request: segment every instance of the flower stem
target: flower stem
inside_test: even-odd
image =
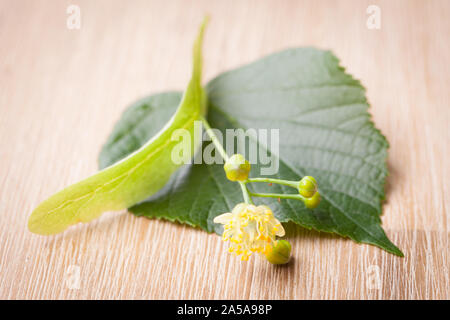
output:
[[[305,198],[299,194],[281,194],[263,193],[254,193],[250,192],[251,197],[252,196],[259,197],[264,197],[275,198],[286,199],[305,200]]]
[[[251,199],[251,194],[248,190],[245,184],[245,183],[239,181],[243,195],[245,203],[250,204],[254,204],[252,198]]]
[[[201,120],[206,130],[206,132],[215,146],[218,151],[224,160],[227,161],[229,158],[225,150],[207,121],[203,116]],[[245,203],[249,204],[253,204],[253,201],[248,190],[245,182],[243,182],[239,181]]]
[[[246,183],[251,182],[249,183],[253,182],[257,183],[260,182],[269,183],[273,183],[288,186],[293,188],[298,189],[299,183],[298,181],[293,181],[277,179],[267,178],[249,178],[246,182]]]
[[[227,161],[229,158],[221,143],[220,142],[212,129],[207,121],[203,116],[201,119],[202,123],[205,127],[206,128],[206,132],[215,146],[218,151],[221,155],[224,160]]]

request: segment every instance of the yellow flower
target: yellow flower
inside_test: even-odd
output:
[[[244,203],[240,203],[234,207],[231,213],[225,213],[216,217],[213,221],[224,225],[224,231],[222,237],[223,241],[229,241],[230,245],[228,250],[237,256],[241,255],[241,260],[246,261],[253,252],[258,252],[265,255],[271,252],[272,248],[276,241],[275,236],[283,237],[285,233],[284,229],[280,222],[275,218],[270,208],[264,205],[257,206]]]

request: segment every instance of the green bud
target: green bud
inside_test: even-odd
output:
[[[273,264],[277,265],[284,264],[288,263],[290,259],[291,249],[291,244],[286,240],[278,240],[275,245],[270,252],[269,252],[265,254],[268,261]]]
[[[224,168],[227,178],[232,181],[247,181],[251,166],[249,162],[245,159],[243,155],[239,154],[234,154],[225,162]]]
[[[319,204],[321,200],[321,198],[319,192],[317,192],[310,198],[308,198],[304,200],[304,202],[307,208],[312,209],[316,208]]]
[[[307,198],[311,198],[316,193],[317,189],[317,183],[314,177],[310,176],[305,176],[300,180],[298,188],[300,194],[305,197]]]

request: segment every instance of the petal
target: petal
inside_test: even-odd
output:
[[[259,212],[257,211],[259,211],[257,206],[250,204],[247,205],[247,210],[254,214],[257,213]]]
[[[247,204],[245,203],[240,203],[238,204],[233,208],[232,213],[234,214],[238,214],[244,210],[246,208]]]
[[[285,230],[281,223],[280,223],[278,227],[277,225],[277,229],[278,229],[275,233],[276,236],[283,237],[285,234]]]
[[[229,222],[233,218],[233,214],[231,213],[225,213],[215,217],[213,221],[215,223],[225,224]]]
[[[269,209],[271,208],[265,205],[261,205],[259,206],[258,207],[258,208],[262,214],[266,214],[268,213],[273,214],[271,209]]]

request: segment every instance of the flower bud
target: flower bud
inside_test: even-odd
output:
[[[227,178],[232,181],[243,181],[247,180],[251,167],[249,162],[245,159],[243,155],[239,154],[233,154],[225,163],[224,168]]]
[[[305,197],[308,198],[312,197],[316,192],[317,190],[317,183],[314,177],[310,176],[305,176],[300,180],[298,188],[300,194]]]
[[[312,209],[316,208],[319,204],[321,199],[319,192],[316,192],[313,196],[304,200],[304,202],[307,208]]]
[[[278,240],[270,251],[267,253],[265,255],[267,259],[270,263],[278,265],[280,264],[284,264],[288,263],[290,259],[291,249],[291,244],[286,240]]]

